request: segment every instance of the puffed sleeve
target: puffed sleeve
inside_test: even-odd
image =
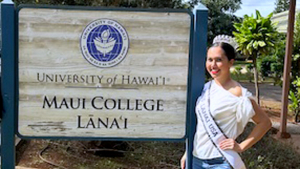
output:
[[[249,121],[255,114],[255,112],[253,108],[252,104],[250,100],[251,97],[252,99],[252,95],[247,89],[243,88],[242,87],[243,96],[240,97],[238,102],[236,114],[237,122],[237,132],[239,136],[243,131],[245,127]]]

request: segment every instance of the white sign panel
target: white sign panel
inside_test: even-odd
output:
[[[188,74],[189,48],[191,17],[188,13],[139,11],[115,11],[35,8],[22,8],[19,12],[19,86],[18,131],[20,135],[30,137],[74,137],[113,138],[184,138],[186,129],[187,80]]]

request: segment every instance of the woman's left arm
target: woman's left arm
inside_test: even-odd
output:
[[[238,143],[233,139],[226,139],[222,141],[221,141],[219,145],[221,149],[225,150],[227,149],[231,149],[237,152],[242,152],[246,150],[252,146],[262,138],[265,134],[272,126],[272,124],[269,118],[265,112],[260,108],[254,100],[250,99],[254,110],[255,111],[255,115],[252,118],[252,119],[256,124],[256,125],[248,137],[242,142],[240,144]]]

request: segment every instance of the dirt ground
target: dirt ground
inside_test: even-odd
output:
[[[128,142],[133,149],[119,152],[116,155],[117,149],[113,154],[112,151],[107,151],[105,156],[97,152],[93,152],[89,151],[81,145],[80,141],[52,141],[49,144],[49,140],[31,140],[31,141],[18,164],[19,169],[70,169],[175,169],[179,168],[179,160],[185,149],[184,142]]]

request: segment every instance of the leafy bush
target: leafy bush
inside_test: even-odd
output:
[[[240,77],[242,73],[241,74],[242,67],[239,65],[238,65],[234,67],[234,72],[233,72],[237,79],[238,82],[240,79]]]
[[[281,85],[282,83],[281,76],[282,78],[283,67],[283,63],[280,58],[275,55],[271,55],[273,56],[266,56],[258,59],[259,70],[261,77],[264,81],[265,78],[271,78],[274,80],[274,84]]]
[[[248,70],[252,71],[254,67],[253,66],[252,64],[248,64],[247,66],[246,64],[246,69],[250,69]]]
[[[280,62],[277,61],[271,64],[271,66],[272,78],[274,79],[274,83],[275,85],[279,85],[282,86],[282,78],[281,80],[283,73],[283,64]]]
[[[239,73],[241,73],[242,67],[239,65],[238,64],[235,68],[235,70]]]
[[[268,56],[266,57],[264,57],[260,58],[259,63],[259,69],[260,73],[264,79],[266,77],[271,77],[273,72],[272,73],[271,67],[272,67],[271,65],[275,63],[276,63],[276,58]]]
[[[300,79],[298,76],[292,83],[293,89],[292,87],[290,91],[289,92],[289,99],[291,102],[289,105],[289,110],[293,112],[295,117],[295,122],[299,122],[298,116],[300,112]]]
[[[253,78],[254,80],[253,69],[253,65],[252,64],[248,64],[248,66],[247,64],[245,68],[246,70],[246,75],[248,78],[249,82],[252,82]]]
[[[284,144],[277,140],[272,137],[272,132],[274,131],[269,131],[263,138],[252,147],[241,154],[243,160],[248,169],[293,169],[300,168],[300,157],[298,153],[288,144]],[[245,129],[244,133],[237,139],[238,143],[247,138],[247,137],[253,129],[255,125],[253,123],[249,123]]]

